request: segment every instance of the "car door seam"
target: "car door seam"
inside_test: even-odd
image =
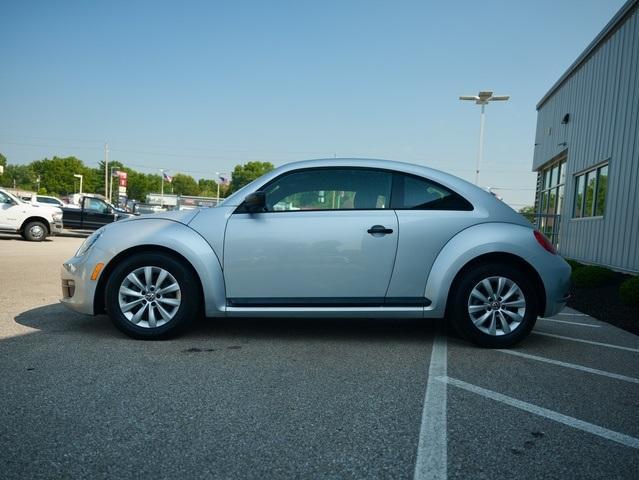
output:
[[[399,247],[399,239],[400,231],[399,218],[396,211],[393,209],[392,211],[395,216],[397,229],[396,241],[396,245],[394,254],[393,263],[384,296],[385,299],[388,295],[388,294],[392,281],[395,270],[395,268]]]

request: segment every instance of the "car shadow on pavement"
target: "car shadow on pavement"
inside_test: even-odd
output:
[[[451,330],[446,328],[443,320],[427,319],[367,319],[333,318],[329,319],[309,318],[203,318],[195,321],[183,335],[171,341],[186,341],[216,339],[225,339],[231,341],[238,341],[254,339],[264,339],[332,341],[386,342],[390,340],[416,342],[430,341],[437,332]],[[50,304],[22,312],[15,317],[16,323],[38,330],[43,333],[70,334],[79,334],[94,337],[128,338],[114,327],[106,315],[89,316],[72,312],[60,304]],[[452,332],[446,332],[449,337],[455,336]]]
[[[57,303],[39,307],[19,313],[15,318],[16,323],[38,330],[44,333],[80,333],[96,337],[117,336],[121,335],[111,324],[106,316],[102,315],[96,316],[89,316],[76,313],[69,310],[61,304]]]
[[[9,241],[28,242],[22,238],[19,234],[0,234],[0,241]],[[49,237],[41,241],[45,243],[53,241],[53,238]]]

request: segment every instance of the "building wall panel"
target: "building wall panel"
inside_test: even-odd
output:
[[[539,107],[533,166],[536,170],[567,149],[567,166],[564,207],[562,213],[560,251],[567,257],[639,273],[639,8],[634,8],[620,27],[606,39],[576,71]],[[603,218],[572,219],[575,183],[575,174],[606,160],[610,160],[606,206]],[[568,124],[562,124],[562,119],[567,112],[571,116]]]

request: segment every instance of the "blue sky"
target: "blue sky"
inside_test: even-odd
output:
[[[264,159],[277,165],[298,159],[342,156],[388,158],[429,165],[472,180],[478,143],[479,107],[470,102],[460,102],[457,96],[487,89],[512,96],[510,102],[488,105],[482,185],[512,188],[499,192],[514,207],[533,203],[535,176],[531,173],[537,102],[622,5],[622,0],[561,0],[456,2],[430,1],[230,1],[226,2],[156,1],[1,1],[0,6],[0,151],[13,163],[24,163],[44,157],[74,155],[95,166],[103,157],[103,142],[109,141],[111,158],[147,172],[163,168],[212,179],[215,171],[230,171],[236,163]]]

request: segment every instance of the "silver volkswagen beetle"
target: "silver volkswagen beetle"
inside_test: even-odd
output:
[[[334,159],[297,162],[281,166],[234,193],[216,208],[147,215],[116,222],[97,230],[61,268],[63,303],[74,310],[87,314],[107,313],[119,330],[137,339],[161,339],[179,334],[197,317],[331,317],[448,318],[463,337],[486,347],[506,347],[519,341],[531,331],[539,315],[552,316],[564,307],[570,285],[570,267],[556,252],[552,244],[525,219],[488,192],[452,175],[414,164],[369,159]]]

